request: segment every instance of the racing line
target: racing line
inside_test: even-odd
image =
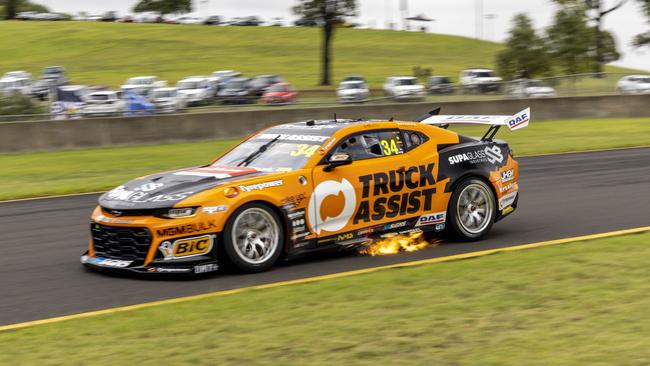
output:
[[[179,297],[312,277],[499,248],[650,225],[650,147],[520,158],[520,196],[518,212],[494,226],[488,238],[477,243],[447,243],[417,252],[379,257],[372,257],[350,254],[315,257],[278,265],[268,272],[250,275],[225,273],[198,280],[164,280],[112,277],[87,271],[80,265],[78,258],[87,245],[89,216],[97,198],[96,194],[0,203],[0,325],[9,324]]]

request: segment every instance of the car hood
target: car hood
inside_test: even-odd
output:
[[[366,90],[364,89],[341,89],[343,90],[338,90],[338,94],[341,95],[351,95],[358,94],[366,92]]]
[[[99,204],[106,209],[126,210],[137,209],[149,209],[168,208],[172,207],[177,203],[197,193],[213,188],[226,182],[231,182],[257,175],[268,174],[252,168],[244,167],[220,167],[207,166],[203,167],[197,167],[162,173],[152,175],[130,181],[102,195],[99,199]]]

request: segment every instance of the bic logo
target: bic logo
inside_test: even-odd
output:
[[[207,253],[212,249],[213,241],[212,235],[206,235],[202,236],[177,240],[172,244],[167,241],[163,242],[158,249],[163,253],[165,260],[190,257]]]

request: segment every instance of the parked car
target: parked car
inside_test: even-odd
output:
[[[84,99],[85,105],[81,113],[85,116],[112,116],[124,114],[126,107],[126,103],[121,98],[121,93],[114,91],[98,91],[87,94]]]
[[[215,90],[208,77],[200,76],[192,76],[180,80],[177,84],[178,93],[185,99],[188,105],[206,105],[212,102],[215,96]]]
[[[622,94],[635,94],[650,93],[650,75],[630,75],[622,78],[618,81],[617,86],[617,90]]]
[[[214,15],[216,16],[210,16],[205,19],[204,22],[205,25],[220,25],[222,22],[221,18],[222,17]]]
[[[453,94],[453,85],[449,77],[445,76],[430,76],[427,81],[427,90],[429,94]]]
[[[49,75],[43,77],[34,83],[31,87],[29,95],[40,100],[45,100],[49,98],[51,91],[60,86],[66,85],[66,80],[61,76],[53,75]]]
[[[384,85],[384,91],[386,95],[398,101],[411,100],[424,100],[426,94],[423,85],[419,84],[417,79],[415,77],[403,76],[398,76],[394,77],[388,77]]]
[[[165,87],[163,88],[157,88],[153,90],[150,96],[151,97],[151,101],[155,106],[157,111],[163,113],[172,113],[180,111],[187,107],[187,101],[185,97],[179,93],[177,88],[169,87]]]
[[[298,91],[290,85],[286,83],[276,83],[271,86],[266,90],[262,96],[263,103],[268,104],[288,104],[295,103],[296,99],[298,95]]]
[[[32,80],[28,78],[22,77],[8,77],[0,79],[0,92],[4,94],[10,94],[17,93],[25,95],[29,95],[31,90]]]
[[[186,16],[182,16],[172,20],[171,23],[179,24],[194,25],[202,24],[204,23],[204,19],[198,17]]]
[[[370,92],[365,81],[356,80],[348,81],[343,80],[337,89],[337,95],[340,102],[362,102],[368,99]]]
[[[297,26],[311,27],[315,27],[319,25],[319,23],[317,20],[305,18],[301,18],[294,21],[294,25]]]
[[[126,115],[129,116],[148,115],[155,114],[156,110],[154,104],[147,100],[147,98],[130,90],[123,93],[123,98],[126,104]]]
[[[502,78],[496,76],[493,70],[485,68],[471,68],[463,70],[460,74],[460,85],[463,92],[472,93],[483,93],[494,92],[499,93],[501,90]]]
[[[15,19],[20,20],[34,20],[37,14],[37,12],[33,11],[26,11],[24,12],[20,12],[16,14]]]
[[[230,25],[235,26],[258,26],[262,24],[264,22],[255,16],[248,16],[250,17],[237,18],[233,19],[230,23]]]
[[[119,18],[118,13],[115,11],[107,11],[107,12],[103,14],[100,20],[100,21],[105,22],[114,22],[118,20]]]
[[[249,83],[249,87],[255,95],[259,97],[263,95],[270,86],[276,84],[284,82],[278,75],[259,75],[251,79]]]
[[[217,87],[217,92],[224,86],[227,81],[233,78],[241,76],[241,73],[231,70],[222,70],[213,72],[209,78],[213,83],[216,83]]]
[[[123,92],[129,91],[133,91],[138,94],[145,96],[148,96],[151,91],[155,88],[162,87],[166,86],[166,82],[158,80],[157,76],[141,76],[137,77],[133,77],[128,79],[125,84],[120,87]]]
[[[526,79],[518,79],[511,81],[508,85],[508,96],[515,98],[533,98],[554,97],[556,93],[555,89],[549,86],[545,86],[540,80]]]
[[[0,79],[11,78],[26,78],[30,79],[32,78],[32,74],[28,72],[24,71],[9,71],[4,74]]]
[[[234,104],[241,104],[254,103],[256,96],[255,94],[249,86],[249,78],[237,77],[228,80],[225,84],[222,89],[219,90],[218,97],[222,104],[227,104],[231,103]]]

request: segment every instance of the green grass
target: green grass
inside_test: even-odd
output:
[[[109,189],[131,179],[155,172],[205,164],[236,143],[236,139],[190,143],[90,149],[54,152],[11,154],[0,155],[0,164],[3,173],[0,182],[0,200],[49,195],[98,191]],[[592,120],[567,120],[532,123],[528,128],[514,132],[502,131],[496,136],[509,142],[517,156],[534,154],[577,151],[650,145],[650,122],[646,119],[596,119]],[[487,129],[479,127],[463,128],[457,130],[469,135],[479,136]]]
[[[650,364],[650,296],[649,247],[650,234],[646,233],[484,257],[478,259],[391,270],[306,284],[259,290],[46,325],[0,333],[0,365],[104,365],[108,364],[171,365],[549,365],[629,366]]]
[[[118,86],[129,77],[152,74],[173,83],[185,76],[207,74],[220,69],[236,69],[247,75],[278,73],[302,89],[314,88],[318,84],[321,29],[289,27],[216,27],[151,24],[128,24],[89,22],[32,22],[4,21],[0,24],[0,70],[24,69],[36,75],[47,65],[65,65],[73,83]],[[337,81],[349,74],[361,74],[366,76],[374,88],[380,87],[387,75],[411,74],[413,66],[430,67],[435,74],[449,75],[455,79],[464,67],[493,66],[495,53],[502,48],[500,44],[456,36],[376,30],[337,29],[334,43],[333,80]],[[607,71],[625,71],[625,69],[607,66]]]

